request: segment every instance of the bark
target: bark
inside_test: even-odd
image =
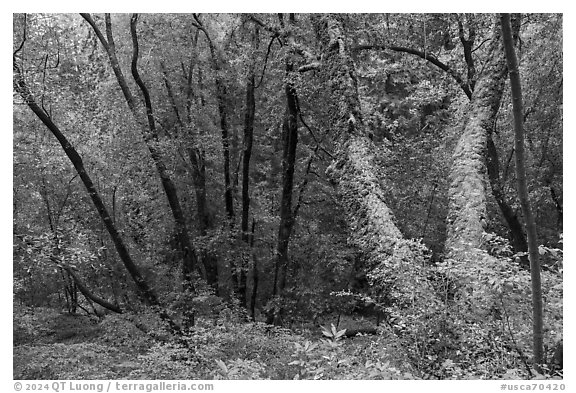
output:
[[[244,123],[242,166],[242,189],[241,193],[242,201],[241,234],[242,240],[249,245],[250,236],[248,227],[249,223],[250,197],[249,183],[250,177],[250,161],[252,152],[255,115],[255,53],[258,48],[258,30],[255,26],[252,36],[252,57],[250,60],[246,85],[246,103]],[[244,265],[240,273],[238,289],[240,300],[242,305],[246,305],[247,297],[246,271]]]
[[[493,140],[491,130],[487,137],[487,148],[486,163],[488,175],[493,195],[501,211],[510,231],[510,238],[512,242],[513,249],[515,253],[525,253],[529,250],[523,228],[517,213],[510,205],[506,199],[504,190],[500,176],[499,162],[496,147]],[[526,254],[520,257],[520,264],[525,268],[529,268],[529,260]]]
[[[283,145],[282,168],[282,189],[280,205],[280,220],[278,233],[277,256],[274,274],[274,279],[273,296],[281,296],[286,284],[286,278],[289,261],[288,250],[290,237],[292,232],[294,221],[292,206],[292,197],[294,182],[294,169],[295,165],[298,140],[298,125],[297,121],[298,111],[297,95],[294,84],[292,83],[294,68],[294,62],[292,53],[288,53],[285,60],[286,66],[286,83],[284,87],[286,100],[286,106],[282,130]],[[288,36],[288,41],[293,40],[292,36]],[[291,23],[294,22],[291,15]]]
[[[453,154],[453,162],[450,175],[449,200],[449,209],[447,226],[448,234],[446,242],[447,256],[461,263],[478,263],[474,255],[476,250],[484,249],[485,230],[487,215],[485,177],[486,173],[485,156],[488,134],[492,129],[503,93],[507,71],[501,39],[500,29],[495,25],[484,72],[477,81],[461,136]]]
[[[142,275],[139,268],[133,260],[123,240],[105,206],[102,199],[89,175],[84,167],[83,161],[81,157],[65,136],[52,120],[40,107],[36,102],[25,81],[18,67],[14,61],[14,86],[16,91],[20,94],[24,101],[35,114],[56,138],[62,147],[65,153],[75,168],[89,195],[102,221],[108,232],[121,260],[147,302],[151,305],[159,305],[158,300],[156,295]]]
[[[469,99],[472,99],[472,95],[476,85],[477,74],[473,54],[473,47],[476,36],[476,31],[473,21],[469,21],[468,37],[465,36],[464,27],[462,21],[458,18],[458,30],[459,38],[463,46],[464,57],[467,71],[466,80],[456,71],[441,61],[432,54],[411,48],[397,46],[375,45],[362,45],[356,46],[353,50],[357,51],[366,50],[390,50],[402,53],[412,54],[428,61],[451,76],[458,84]],[[502,184],[504,182],[499,180],[499,169],[495,169],[498,163],[497,149],[493,148],[493,142],[489,133],[488,136],[487,157],[486,155],[488,174],[493,194],[499,206],[509,228],[513,248],[515,252],[527,252],[527,242],[518,217],[507,201]],[[529,264],[527,256],[522,256],[520,259],[522,266],[527,267]]]
[[[187,287],[192,290],[191,274],[196,267],[200,270],[201,275],[205,276],[203,266],[197,263],[194,249],[189,237],[184,217],[175,186],[162,159],[158,147],[158,135],[156,131],[154,117],[150,97],[147,89],[139,75],[137,67],[138,55],[138,43],[136,31],[137,18],[136,13],[131,19],[131,33],[133,45],[133,53],[131,67],[132,74],[142,93],[146,109],[147,127],[141,120],[139,115],[136,101],[123,74],[117,58],[113,36],[110,15],[106,13],[106,32],[107,38],[105,38],[89,14],[80,14],[92,27],[108,55],[111,66],[131,112],[138,124],[145,142],[156,167],[170,207],[175,222],[176,232],[181,249],[183,261],[182,265],[183,277]]]
[[[337,186],[349,228],[349,241],[364,254],[371,269],[370,275],[378,285],[386,288],[396,306],[420,305],[421,309],[434,309],[435,300],[432,289],[427,280],[425,263],[414,242],[405,240],[395,223],[393,214],[387,205],[383,188],[374,159],[375,148],[366,130],[360,105],[355,68],[344,41],[344,36],[337,16],[328,15],[320,17],[315,20],[316,29],[324,47],[323,68],[320,73],[321,85],[328,87],[328,110],[331,121],[329,125],[339,147],[334,161],[328,169],[328,175]]]
[[[539,256],[536,225],[530,204],[527,185],[524,152],[524,139],[521,82],[516,57],[511,23],[509,14],[501,14],[502,35],[509,72],[513,107],[515,139],[515,159],[518,195],[525,220],[528,243],[532,288],[533,334],[533,348],[534,364],[537,371],[542,372],[541,366],[544,362],[543,339],[543,311]]]

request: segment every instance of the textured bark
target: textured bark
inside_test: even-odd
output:
[[[458,18],[458,32],[459,38],[463,46],[464,58],[467,68],[467,73],[466,80],[456,71],[436,58],[433,54],[411,48],[395,46],[379,45],[360,45],[353,48],[354,51],[369,50],[388,50],[415,55],[428,61],[451,76],[458,84],[469,99],[472,99],[472,93],[475,87],[477,74],[473,54],[473,48],[476,36],[475,22],[472,20],[472,16],[468,16],[469,20],[468,37],[465,36],[464,26],[461,20]],[[486,156],[489,178],[493,193],[509,228],[513,248],[515,252],[527,252],[527,242],[518,217],[517,215],[508,203],[499,178],[498,158],[497,152],[488,133],[488,148]],[[528,256],[522,256],[520,259],[522,267],[529,267]]]
[[[372,270],[371,277],[378,281],[378,285],[386,288],[395,304],[401,306],[418,304],[422,307],[432,308],[435,302],[431,287],[427,281],[423,258],[415,249],[415,243],[405,240],[395,223],[393,214],[386,204],[383,188],[374,159],[374,146],[366,131],[360,105],[355,68],[347,49],[340,24],[336,16],[328,15],[315,19],[315,27],[324,47],[323,68],[320,73],[322,85],[327,86],[329,116],[332,121],[330,125],[332,132],[338,143],[337,158],[328,169],[328,176],[336,183],[349,228],[349,241],[365,255]]]
[[[509,70],[514,119],[515,143],[515,158],[518,195],[525,220],[528,243],[532,289],[533,335],[533,348],[534,364],[537,371],[542,372],[541,366],[544,362],[543,337],[543,308],[539,256],[536,225],[530,204],[527,185],[524,152],[524,139],[521,82],[515,53],[510,14],[501,14],[502,34],[507,63]]]
[[[448,257],[463,263],[474,261],[474,250],[484,248],[485,230],[487,216],[486,199],[486,176],[485,155],[487,143],[487,135],[492,130],[504,89],[507,70],[499,26],[495,24],[488,54],[488,59],[483,73],[477,82],[468,111],[462,134],[453,154],[453,162],[450,175],[449,202],[446,248]]]

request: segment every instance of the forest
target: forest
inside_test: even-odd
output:
[[[338,379],[563,379],[563,18],[561,14],[282,14],[37,14],[13,14],[13,378],[22,380],[89,379],[251,380]]]

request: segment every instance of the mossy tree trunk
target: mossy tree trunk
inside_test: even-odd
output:
[[[449,201],[449,210],[447,222],[447,235],[446,246],[447,256],[459,264],[472,264],[479,263],[479,256],[486,254],[485,247],[487,216],[487,183],[486,152],[489,133],[492,131],[503,93],[507,74],[507,69],[499,25],[495,24],[484,71],[478,78],[461,135],[453,154],[453,161],[450,174]]]
[[[328,175],[337,187],[349,228],[349,241],[364,254],[371,269],[369,275],[374,283],[388,291],[388,295],[396,305],[403,306],[409,305],[418,307],[429,304],[432,310],[435,301],[432,289],[427,280],[425,263],[418,243],[406,240],[396,225],[393,213],[387,205],[381,177],[374,161],[375,147],[367,132],[358,95],[358,84],[354,64],[349,54],[340,21],[336,15],[325,15],[315,19],[314,23],[323,47],[323,62],[320,74],[322,85],[327,87],[329,116],[331,121],[330,128],[338,144],[337,158],[328,169]]]

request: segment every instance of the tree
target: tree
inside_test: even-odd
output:
[[[286,66],[286,83],[284,88],[286,100],[286,107],[282,127],[282,141],[283,145],[282,162],[282,189],[280,205],[280,220],[278,234],[277,255],[277,259],[274,271],[274,283],[273,296],[281,296],[286,284],[286,277],[289,260],[288,251],[289,241],[294,222],[292,202],[292,198],[294,179],[294,168],[296,157],[296,152],[298,141],[298,99],[294,83],[294,55],[291,51],[294,38],[289,32],[287,39],[289,47],[285,60]],[[295,21],[294,14],[290,14],[289,19],[289,31],[294,28]]]
[[[109,233],[111,238],[122,261],[146,300],[152,305],[159,305],[158,300],[156,295],[141,273],[139,268],[134,262],[131,257],[99,194],[85,168],[81,157],[65,136],[41,107],[37,103],[26,83],[17,62],[17,56],[19,49],[14,52],[13,62],[14,78],[14,88],[20,95],[25,103],[51,132],[58,141],[69,159],[74,166],[86,189],[105,226]],[[24,44],[23,40],[20,50]]]
[[[83,18],[90,24],[108,55],[112,67],[119,85],[132,114],[139,127],[155,165],[175,220],[176,232],[182,252],[183,261],[182,266],[183,275],[187,288],[193,290],[192,274],[195,269],[199,269],[205,278],[206,274],[204,266],[198,263],[193,245],[190,240],[187,227],[176,188],[172,180],[157,148],[158,138],[150,95],[138,72],[138,66],[139,48],[136,28],[138,18],[138,14],[133,14],[130,21],[130,28],[132,39],[133,49],[131,67],[133,77],[142,93],[145,106],[148,127],[142,122],[138,112],[137,102],[132,94],[120,67],[116,52],[112,29],[112,24],[110,14],[105,14],[106,24],[106,39],[89,14],[82,14]]]
[[[241,238],[251,249],[253,244],[249,231],[250,203],[250,162],[252,154],[254,134],[254,127],[256,107],[255,98],[255,79],[256,55],[259,45],[259,28],[255,26],[251,34],[251,55],[249,61],[246,82],[246,103],[244,119],[243,147],[242,156],[242,183],[241,198],[242,202],[241,225]],[[242,266],[239,275],[239,283],[238,288],[241,304],[246,306],[247,294],[247,266]],[[253,266],[253,277],[257,277],[256,266]],[[254,285],[257,288],[257,278]]]
[[[491,131],[500,103],[504,88],[504,84],[507,73],[500,31],[497,24],[494,24],[493,33],[487,56],[487,62],[483,73],[477,80],[471,102],[464,123],[462,134],[453,154],[453,161],[450,177],[448,229],[448,236],[446,242],[446,249],[449,257],[460,263],[479,263],[482,259],[475,250],[485,249],[484,239],[487,222],[486,195],[484,178],[485,170],[485,152],[487,144],[487,136]]]
[[[216,95],[218,106],[218,110],[220,118],[220,125],[222,138],[223,156],[223,170],[225,191],[224,196],[226,212],[232,226],[234,222],[234,209],[230,163],[230,135],[227,103],[226,105],[227,91],[225,82],[222,76],[222,61],[220,58],[222,55],[216,47],[207,30],[200,20],[198,15],[193,14],[195,27],[204,33],[209,47],[212,70],[214,74],[216,90]]]
[[[519,71],[514,48],[513,32],[510,19],[510,14],[500,14],[502,35],[509,73],[512,96],[514,119],[515,145],[515,159],[518,193],[526,225],[528,241],[532,289],[533,327],[533,341],[534,363],[537,371],[542,372],[541,366],[544,362],[542,294],[536,226],[531,208],[527,189],[524,150],[523,111],[521,85]]]
[[[377,287],[386,291],[396,305],[415,304],[417,309],[427,303],[432,310],[435,303],[433,291],[426,278],[427,270],[418,244],[405,240],[396,225],[393,213],[386,204],[383,190],[374,161],[374,146],[367,132],[358,95],[358,84],[353,62],[349,54],[341,24],[335,15],[327,15],[318,18],[314,21],[324,53],[321,74],[322,85],[328,88],[327,96],[329,111],[331,132],[338,145],[337,157],[328,170],[331,178],[338,187],[341,203],[346,213],[350,241],[363,252],[372,271],[368,273],[377,281]]]
[[[513,107],[507,86],[507,66],[500,19],[489,14],[228,14],[68,15],[27,14],[26,45],[16,52],[16,65],[36,104],[74,148],[124,248],[167,315],[189,327],[197,320],[193,335],[203,342],[201,326],[220,325],[227,328],[209,330],[218,343],[234,340],[246,348],[280,329],[245,323],[246,318],[299,329],[335,323],[333,333],[347,328],[346,336],[360,331],[376,333],[370,346],[397,348],[421,378],[531,377],[533,337],[530,273],[517,262],[523,248],[525,218],[514,189],[518,176],[514,174]],[[71,312],[97,313],[99,306],[127,313],[111,316],[118,321],[151,309],[142,289],[130,290],[133,279],[89,191],[52,132],[22,98],[23,89],[14,73],[14,297],[16,306],[63,307]],[[562,339],[562,94],[561,15],[530,14],[511,20],[522,87],[525,183],[534,221],[538,227],[544,321],[544,359],[552,358],[551,348]],[[186,291],[186,265],[177,220],[183,221],[196,262],[193,291]],[[311,357],[301,356],[301,377],[333,360],[310,363]],[[14,49],[20,47],[24,17],[14,17]],[[544,376],[560,373],[558,355],[542,369]],[[220,369],[232,372],[242,365],[223,358]],[[167,344],[155,360],[183,350]],[[179,219],[167,192],[172,186],[179,205]],[[350,361],[341,375],[362,374]],[[330,355],[321,345],[309,354]],[[189,375],[205,364],[185,368]],[[180,355],[169,361],[181,367]]]

